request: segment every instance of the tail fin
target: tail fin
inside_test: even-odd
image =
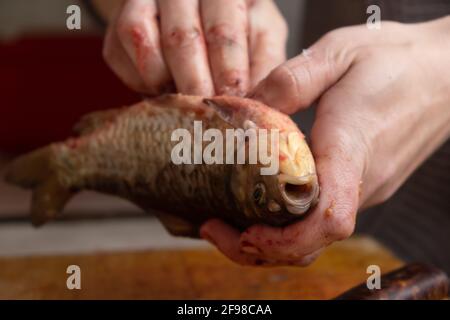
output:
[[[47,146],[20,157],[13,161],[7,168],[5,176],[5,180],[9,183],[33,190],[31,209],[31,217],[33,225],[39,226],[52,219],[60,213],[69,199],[73,196],[74,192],[68,188],[63,186],[58,180],[56,173],[51,161],[52,153],[52,146]]]

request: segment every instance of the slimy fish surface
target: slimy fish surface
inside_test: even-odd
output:
[[[169,232],[175,235],[197,237],[199,226],[209,218],[220,218],[242,230],[256,222],[280,227],[301,218],[317,201],[319,192],[314,160],[302,133],[289,117],[259,102],[242,98],[221,96],[208,99],[202,97],[179,95],[167,95],[158,98],[145,100],[134,105],[117,109],[95,112],[84,117],[75,129],[79,135],[62,142],[55,143],[22,156],[11,163],[5,177],[8,182],[33,190],[31,209],[32,221],[36,226],[54,218],[63,211],[65,204],[77,193],[83,190],[92,190],[121,197],[127,199],[146,211],[156,214]],[[176,164],[172,161],[171,154],[178,141],[172,141],[172,133],[177,129],[184,128],[194,135],[194,121],[201,121],[203,133],[211,127],[225,133],[226,129],[278,129],[279,134],[278,147],[279,166],[275,174],[261,176],[261,168],[268,166],[258,161],[254,163]],[[204,148],[209,142],[202,141]]]

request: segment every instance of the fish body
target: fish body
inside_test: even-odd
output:
[[[79,136],[42,148],[20,157],[9,166],[6,175],[6,181],[34,190],[31,208],[32,220],[35,225],[40,225],[53,218],[62,211],[66,203],[73,195],[82,190],[92,190],[122,197],[131,201],[146,211],[154,212],[171,234],[175,235],[197,237],[200,225],[209,218],[220,218],[242,230],[255,223],[264,223],[276,226],[285,225],[299,218],[318,200],[318,187],[314,161],[302,134],[289,117],[253,100],[234,97],[215,97],[210,99],[195,96],[169,95],[146,100],[129,107],[97,112],[85,116],[76,127]],[[279,155],[279,167],[275,174],[261,176],[261,169],[267,165],[260,163],[203,163],[176,164],[173,160],[174,147],[179,143],[173,139],[173,132],[181,128],[195,137],[195,122],[200,123],[202,133],[212,128],[224,133],[229,129],[249,128],[280,130],[277,146]],[[200,144],[203,150],[210,144],[202,140]],[[243,141],[245,147],[249,141]]]

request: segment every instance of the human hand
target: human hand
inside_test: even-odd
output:
[[[342,240],[353,234],[357,210],[380,203],[390,197],[416,168],[450,136],[450,16],[433,22],[410,25],[382,21],[382,28],[378,31],[368,29],[364,26],[349,27],[333,31],[325,36],[304,53],[274,69],[254,90],[252,97],[289,114],[305,108],[319,100],[311,138],[321,189],[319,203],[305,218],[284,228],[276,228],[264,225],[254,225],[241,234],[235,229],[219,220],[210,220],[201,227],[201,235],[212,242],[229,258],[241,264],[288,265],[307,265],[315,259],[323,248],[335,241]]]
[[[242,96],[274,68],[285,60],[285,44],[287,36],[287,26],[272,0],[125,0],[110,16],[108,29],[104,43],[103,55],[109,66],[126,85],[136,91],[149,95],[158,95],[176,89],[179,93],[207,96],[224,94]]]

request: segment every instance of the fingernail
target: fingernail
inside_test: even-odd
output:
[[[247,241],[242,241],[241,244],[241,249],[240,247],[241,252],[254,255],[258,255],[262,253],[262,252],[260,249],[249,242]]]

